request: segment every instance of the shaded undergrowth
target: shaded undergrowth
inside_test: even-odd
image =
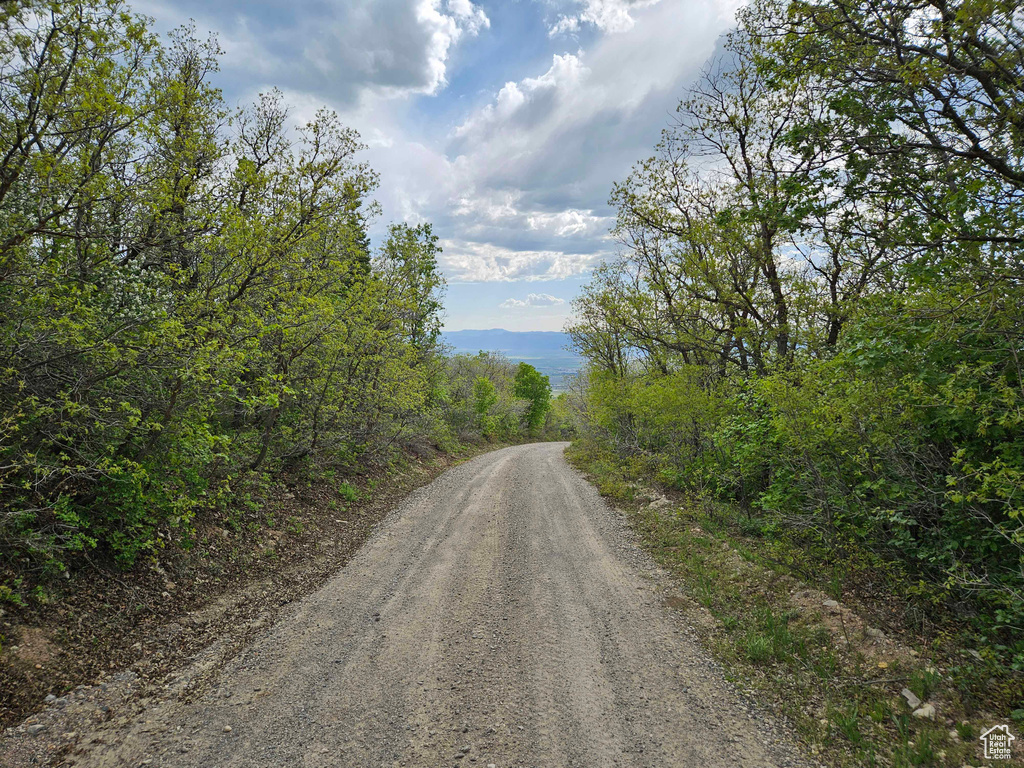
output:
[[[891,609],[892,595],[874,594],[859,595],[831,568],[814,568],[808,553],[786,552],[779,541],[754,529],[739,508],[698,498],[665,498],[649,488],[648,475],[578,443],[567,452],[571,462],[589,475],[600,491],[626,512],[631,524],[658,562],[675,576],[688,603],[705,609],[705,622],[696,621],[704,639],[735,682],[768,699],[789,718],[816,757],[836,766],[958,766],[983,764],[979,734],[994,724],[1007,723],[1018,732],[1024,719],[1016,693],[1020,677],[989,662],[972,649],[956,645],[956,627],[940,627],[925,635],[898,622],[907,615]],[[901,692],[906,689],[936,709],[935,720],[915,717]]]

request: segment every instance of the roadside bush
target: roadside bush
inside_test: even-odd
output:
[[[4,62],[0,109],[0,337],[0,555],[8,568],[58,573],[87,551],[102,554],[124,569],[172,544],[188,545],[198,516],[216,512],[250,473],[386,461],[410,440],[450,441],[455,426],[444,418],[447,369],[438,342],[443,281],[437,266],[438,242],[429,225],[393,225],[376,253],[370,251],[366,222],[375,214],[376,175],[358,159],[359,138],[326,109],[297,126],[278,92],[262,93],[252,105],[230,111],[210,81],[221,51],[186,27],[159,39],[118,0],[33,2],[6,3],[0,11],[0,57]]]

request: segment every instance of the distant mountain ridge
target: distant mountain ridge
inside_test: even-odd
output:
[[[582,364],[582,358],[569,348],[570,339],[567,334],[556,331],[510,331],[503,329],[446,331],[442,333],[442,341],[452,348],[455,354],[476,354],[481,351],[498,352],[515,361],[528,362],[550,378],[553,390],[557,392],[565,390],[565,377],[577,373]]]
[[[557,331],[510,331],[502,329],[490,329],[488,330],[464,330],[443,332],[442,337],[445,343],[455,348],[456,353],[475,353],[481,350],[501,352],[511,357],[522,354],[534,355],[547,354],[578,356],[567,349],[570,340],[567,334]]]

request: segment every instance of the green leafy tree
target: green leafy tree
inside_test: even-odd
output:
[[[721,58],[711,61],[656,149],[613,193],[622,256],[599,269],[578,301],[570,335],[590,366],[573,401],[583,441],[623,465],[657,473],[666,482],[735,500],[757,524],[785,536],[813,564],[840,562],[867,583],[876,579],[935,616],[967,613],[980,638],[1012,668],[1024,668],[1019,629],[1024,618],[1024,450],[1022,338],[1024,298],[1021,259],[1023,41],[1017,3],[919,0],[765,0],[746,6]]]
[[[497,393],[493,383],[487,378],[483,376],[477,376],[473,383],[473,409],[485,435],[490,433],[489,419],[490,411],[498,401]]]
[[[3,4],[0,15],[0,315],[0,501],[8,512],[0,523],[0,551],[8,562],[62,571],[66,560],[93,548],[125,567],[190,533],[196,517],[227,501],[240,476],[321,462],[381,461],[407,440],[447,436],[441,403],[447,369],[437,347],[443,284],[435,263],[440,249],[428,226],[393,228],[379,258],[371,261],[365,223],[375,215],[376,175],[359,160],[360,138],[325,109],[304,125],[295,125],[278,91],[232,113],[210,82],[220,54],[217,44],[184,27],[160,40],[119,0],[35,1]]]
[[[444,279],[438,268],[437,260],[441,250],[429,224],[421,224],[414,227],[407,224],[394,224],[390,228],[379,258],[379,271],[392,281],[395,292],[391,300],[403,324],[403,329],[411,344],[419,350],[432,350],[436,348],[441,330],[440,312],[443,308]]]
[[[525,414],[525,423],[529,430],[536,431],[543,425],[547,413],[550,408],[551,390],[549,378],[541,374],[531,365],[521,361],[518,366],[515,377],[514,393],[516,397],[529,401],[529,407]]]

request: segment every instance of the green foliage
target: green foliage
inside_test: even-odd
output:
[[[883,674],[873,663],[867,664],[847,624],[833,625],[816,612],[793,605],[793,580],[779,575],[783,570],[765,543],[734,539],[743,512],[733,503],[718,503],[697,495],[685,500],[677,508],[630,502],[626,495],[615,494],[636,533],[658,562],[676,577],[680,593],[707,609],[719,621],[705,630],[704,640],[735,678],[740,679],[792,719],[804,740],[817,746],[825,763],[839,765],[961,765],[973,755],[981,720],[1020,698],[1012,692],[995,699],[992,676],[999,672],[973,667],[965,673],[985,695],[973,705],[957,700],[962,692],[954,689],[953,670],[944,666],[941,676],[922,659],[916,662],[892,660]],[[571,464],[587,472],[597,484],[626,491],[649,482],[648,471],[634,462],[622,460],[598,441],[579,440],[566,452]],[[973,724],[965,720],[956,726],[959,743],[946,726],[912,718],[898,692],[905,684],[941,703],[948,718],[974,715]],[[737,563],[737,554],[748,562]]]
[[[209,80],[218,67],[219,47],[183,27],[159,41],[119,0],[58,1],[7,3],[0,13],[0,55],[5,63],[0,114],[0,442],[0,501],[7,511],[0,532],[5,560],[52,574],[86,552],[99,552],[126,568],[168,546],[191,542],[197,516],[225,509],[231,526],[246,527],[229,501],[252,473],[329,464],[384,461],[408,439],[450,441],[451,427],[444,419],[446,364],[438,346],[443,282],[436,263],[440,249],[429,225],[392,227],[376,256],[370,254],[366,226],[377,206],[369,201],[377,176],[357,159],[360,138],[325,109],[298,126],[276,91],[261,95],[252,106],[229,110]]]
[[[348,482],[342,482],[337,487],[338,494],[344,499],[349,502],[355,502],[359,500],[360,496],[357,489]]]
[[[911,675],[907,685],[916,695],[924,701],[929,700],[933,692],[937,689],[941,682],[941,677],[935,669],[931,668],[921,670],[915,670]]]
[[[21,577],[16,577],[13,581],[13,586],[10,584],[0,584],[0,603],[8,603],[20,607],[26,606],[26,602],[21,592],[23,580]]]
[[[848,706],[834,711],[830,714],[830,718],[841,734],[845,737],[855,746],[861,746],[864,741],[864,737],[860,729],[860,715],[857,705]]]
[[[562,392],[551,400],[551,406],[547,413],[543,432],[551,439],[558,440],[568,440],[575,436],[576,432],[575,416],[568,393]]]
[[[543,424],[550,407],[551,387],[548,377],[541,374],[532,366],[524,362],[520,362],[515,375],[513,392],[516,397],[529,401],[529,406],[524,417],[527,429],[533,432],[537,431]]]
[[[485,418],[491,409],[497,403],[498,398],[494,384],[487,377],[481,376],[477,376],[473,383],[473,410],[480,419]]]
[[[601,268],[576,303],[571,338],[590,366],[572,403],[583,445],[601,445],[623,463],[640,461],[665,484],[739,504],[747,534],[762,537],[779,561],[816,579],[838,596],[846,586],[897,592],[917,611],[966,631],[1013,670],[1024,670],[1024,360],[1024,275],[1020,258],[1024,187],[1024,144],[1018,95],[1024,87],[1023,41],[1015,4],[957,1],[946,7],[927,2],[764,0],[746,6],[721,58],[695,83],[654,154],[612,192],[624,251]],[[751,652],[764,657],[763,636],[751,631]]]
[[[435,349],[441,332],[440,314],[443,309],[442,297],[443,279],[438,271],[437,260],[440,248],[429,224],[422,224],[415,227],[405,224],[395,224],[390,227],[387,239],[378,260],[379,271],[394,281],[390,303],[404,325],[403,331],[414,348],[428,352]]]
[[[517,366],[498,353],[481,352],[475,356],[460,355],[449,358],[446,373],[446,386],[442,409],[445,421],[461,440],[472,441],[481,437],[498,440],[517,440],[528,430],[527,414],[532,403],[517,395],[515,379],[518,370]]]

